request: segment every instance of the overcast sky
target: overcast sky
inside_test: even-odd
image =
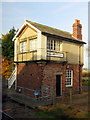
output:
[[[83,37],[83,41],[88,42],[88,4],[87,0],[86,1],[87,2],[80,2],[81,1],[81,0],[79,0],[79,2],[7,2],[2,2],[2,12],[0,10],[0,13],[2,13],[2,32],[4,34],[6,33],[14,26],[16,29],[21,27],[21,26],[24,22],[27,19],[31,21],[37,22],[42,24],[47,25],[52,27],[57,28],[64,31],[71,32],[72,34],[72,24],[73,24],[75,19],[79,19],[80,20],[83,27],[82,31]],[[87,67],[88,66],[87,61],[87,55],[85,51],[85,67]],[[9,0],[12,1],[17,1],[15,0]],[[85,45],[85,49],[86,47],[88,45]]]

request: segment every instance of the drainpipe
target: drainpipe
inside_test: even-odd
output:
[[[15,77],[16,75],[15,86],[14,87],[16,91],[17,87],[17,65],[15,63],[15,71],[16,69],[15,73],[16,71]]]
[[[79,47],[79,95],[81,92],[81,83],[80,85],[81,81],[81,76],[80,63],[80,58],[81,48],[81,44]]]

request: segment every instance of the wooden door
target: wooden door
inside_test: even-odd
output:
[[[56,96],[61,96],[61,75],[56,75]]]

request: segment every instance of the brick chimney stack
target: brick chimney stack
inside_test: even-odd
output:
[[[73,31],[72,36],[76,38],[77,39],[82,40],[82,25],[80,24],[80,20],[76,19],[75,18],[75,23],[72,25],[73,29]]]

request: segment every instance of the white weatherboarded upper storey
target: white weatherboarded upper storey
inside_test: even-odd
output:
[[[43,25],[33,22],[26,20],[17,33],[14,37],[13,39],[14,43],[14,61],[17,62],[29,61],[38,60],[49,60],[63,62],[68,61],[68,63],[73,64],[83,64],[83,44],[85,44],[86,43],[81,40],[75,39],[70,33],[53,28]],[[25,46],[25,47],[23,50],[23,46]],[[34,44],[36,45],[31,45]],[[35,32],[35,36],[34,34]]]

